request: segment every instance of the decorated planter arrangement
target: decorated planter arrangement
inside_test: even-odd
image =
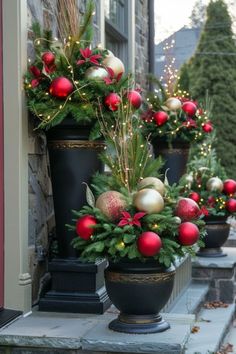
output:
[[[71,230],[76,230],[77,236],[73,241],[73,246],[81,252],[81,257],[88,261],[105,257],[109,260],[109,265],[105,272],[105,283],[110,299],[120,311],[119,317],[109,324],[109,329],[129,333],[151,333],[164,331],[169,328],[169,324],[162,319],[159,312],[167,302],[172,292],[175,272],[172,263],[176,256],[182,257],[187,253],[193,253],[192,244],[201,243],[200,236],[204,222],[199,219],[201,213],[197,203],[188,198],[178,199],[178,188],[164,184],[157,176],[157,172],[160,166],[160,160],[153,160],[148,143],[141,136],[139,126],[139,120],[133,115],[129,105],[122,105],[118,111],[118,115],[114,120],[114,128],[108,128],[101,119],[101,129],[110,152],[114,150],[114,154],[103,153],[101,157],[111,170],[110,175],[96,175],[93,180],[92,186],[94,193],[88,187],[87,192],[88,206],[84,206],[80,211],[74,211],[74,224],[69,226]]]
[[[188,174],[182,178],[182,182],[184,185],[184,195],[194,200],[199,206],[204,215],[204,219],[206,223],[206,236],[204,240],[205,246],[201,247],[197,254],[198,256],[207,257],[221,257],[226,255],[221,248],[228,238],[230,226],[227,222],[228,216],[235,215],[236,211],[236,201],[235,197],[236,189],[236,181],[232,179],[227,179],[224,170],[216,156],[214,149],[211,148],[211,143],[204,143],[200,148],[200,157],[198,154],[189,164]]]
[[[91,182],[91,177],[96,171],[103,172],[104,164],[98,157],[105,147],[97,117],[101,112],[108,125],[113,123],[111,113],[116,111],[121,100],[119,93],[121,88],[126,88],[127,99],[137,108],[137,95],[141,105],[141,95],[128,87],[131,82],[127,77],[123,77],[124,66],[120,59],[115,57],[110,51],[98,47],[91,49],[94,6],[93,1],[89,1],[84,15],[77,19],[77,9],[71,8],[73,2],[61,1],[59,5],[64,7],[61,12],[62,18],[58,19],[59,27],[66,28],[66,33],[60,32],[62,43],[53,39],[49,31],[42,31],[37,23],[32,26],[36,58],[33,63],[30,62],[24,81],[28,107],[33,116],[34,122],[37,129],[43,129],[46,134],[48,147],[56,224],[56,236],[58,252],[57,258],[52,260],[49,264],[49,270],[52,276],[52,288],[40,301],[39,306],[40,310],[55,311],[103,313],[111,303],[107,296],[102,279],[106,261],[99,261],[87,267],[78,260],[79,253],[70,245],[74,235],[64,226],[71,221],[71,209],[80,209],[85,202],[85,184]]]
[[[189,98],[186,93],[179,92],[172,95],[174,97],[169,97],[161,85],[161,97],[157,94],[150,94],[147,100],[147,107],[142,116],[144,123],[144,135],[151,136],[151,140],[155,156],[162,156],[165,161],[163,172],[168,169],[168,179],[170,184],[177,183],[182,176],[186,171],[186,165],[188,160],[190,144],[197,143],[204,139],[207,134],[212,132],[213,128],[210,118],[210,112],[194,101]]]

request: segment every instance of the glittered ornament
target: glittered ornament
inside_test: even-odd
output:
[[[103,79],[109,76],[109,73],[104,68],[96,66],[92,66],[86,70],[85,73],[85,78],[89,80],[103,81]]]
[[[98,198],[96,202],[96,208],[100,209],[103,214],[110,220],[112,221],[117,220],[121,218],[121,212],[125,210],[126,206],[126,203],[122,194],[116,191],[108,191],[103,193],[98,197]]]
[[[199,203],[201,197],[200,196],[197,192],[191,192],[188,197],[189,198],[193,200],[197,203]]]
[[[169,97],[165,103],[165,106],[169,108],[170,110],[175,111],[181,108],[182,104],[180,100],[178,98],[172,97],[170,99]]]
[[[206,186],[208,191],[217,191],[222,192],[223,188],[224,188],[223,183],[221,179],[217,177],[213,177],[211,178],[207,181]]]
[[[223,192],[228,195],[233,195],[236,191],[236,181],[232,179],[228,179],[224,181],[223,186]]]
[[[203,124],[202,127],[203,131],[207,133],[211,133],[213,131],[213,127],[211,122],[207,122]]]
[[[140,190],[144,188],[149,188],[154,189],[160,193],[163,196],[165,192],[165,187],[163,182],[159,179],[155,177],[147,177],[143,179],[138,183],[138,189]]]
[[[105,56],[106,58],[115,57],[115,56],[112,51],[111,51],[107,49],[106,48],[107,54]]]
[[[164,207],[164,201],[160,193],[153,189],[147,188],[146,188],[137,192],[134,196],[133,203],[136,208],[140,211],[146,212],[147,214],[158,213],[162,211]]]
[[[130,102],[131,106],[132,106],[137,109],[141,106],[142,102],[142,97],[139,92],[138,92],[134,90],[130,91],[129,91],[127,95],[128,101]]]
[[[163,111],[158,111],[153,114],[153,118],[155,122],[158,126],[160,126],[164,125],[167,121],[169,117],[167,113]]]
[[[121,99],[119,95],[115,93],[111,93],[109,94],[105,97],[104,102],[105,106],[111,110],[111,111],[115,111],[118,110],[118,107],[121,102]]]
[[[94,230],[93,226],[98,224],[94,216],[90,215],[85,215],[83,216],[77,220],[76,225],[76,232],[79,237],[85,239],[83,240],[88,240],[93,234]]]
[[[51,95],[57,98],[62,99],[66,98],[73,90],[73,86],[72,82],[68,79],[64,77],[58,77],[54,79],[53,79],[49,88],[49,91]]]
[[[194,224],[190,222],[185,222],[181,224],[180,223],[178,230],[178,240],[181,245],[186,246],[190,246],[196,243],[199,238],[199,231],[198,227]]]
[[[176,216],[180,217],[182,221],[187,221],[198,218],[200,215],[200,209],[197,203],[193,200],[189,198],[181,198],[178,202],[176,207],[175,214]]]
[[[103,65],[112,69],[114,73],[115,77],[119,74],[122,73],[126,72],[125,71],[124,65],[120,59],[116,57],[113,57],[109,56],[111,57],[106,57],[103,61]]]
[[[55,55],[51,52],[45,52],[42,56],[42,60],[44,63],[45,64],[48,66],[50,66],[54,64],[55,60]]]
[[[197,109],[196,105],[192,102],[190,101],[186,101],[188,102],[184,102],[182,106],[182,110],[189,116],[191,117],[194,116],[197,110]]]
[[[146,231],[148,232],[143,232],[139,237],[137,241],[137,244],[138,250],[142,255],[146,257],[150,257],[154,256],[159,253],[162,246],[162,243],[160,238],[159,235],[151,231]]]

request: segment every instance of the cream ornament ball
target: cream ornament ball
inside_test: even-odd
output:
[[[116,57],[106,57],[103,61],[103,65],[112,69],[114,73],[115,77],[119,74],[122,73],[126,72],[125,71],[124,65],[120,59]]]
[[[134,195],[133,202],[134,206],[140,211],[146,212],[148,214],[158,213],[162,211],[164,207],[164,201],[160,193],[153,189],[147,188],[146,188],[139,191]]]
[[[105,78],[109,76],[109,75],[106,69],[105,69],[101,67],[93,66],[89,68],[88,68],[85,73],[85,78],[89,79],[87,80],[92,80],[101,81]]]
[[[211,178],[207,181],[206,186],[208,191],[217,191],[222,192],[224,187],[223,182],[219,177],[213,177]]]
[[[165,103],[166,106],[171,110],[175,111],[181,108],[182,104],[180,100],[178,98],[172,97],[170,99],[169,97]]]
[[[149,188],[156,190],[158,192],[163,196],[165,192],[165,188],[164,184],[160,179],[153,177],[147,177],[143,179],[138,183],[138,189]]]

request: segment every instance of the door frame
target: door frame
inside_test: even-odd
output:
[[[3,73],[2,50],[2,0],[0,0],[0,311],[4,305],[4,176],[4,160],[3,162],[4,154],[4,143],[3,138],[4,140],[3,129]]]
[[[4,245],[4,307],[11,309],[24,311],[26,313],[31,311],[31,277],[29,273],[28,250],[28,127],[27,112],[23,87],[23,76],[27,68],[27,0],[2,0],[3,47],[3,90],[4,134]]]

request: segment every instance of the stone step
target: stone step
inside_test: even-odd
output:
[[[197,313],[201,307],[201,306],[205,301],[210,287],[208,283],[196,281],[192,281],[182,294],[175,303],[174,303],[169,312],[171,313],[178,314],[197,314]]]
[[[236,354],[236,321],[234,321],[230,328],[228,333],[225,338],[223,343],[223,347],[225,347],[229,344],[233,346],[231,354]]]
[[[27,348],[33,353],[42,354],[46,353],[55,354],[61,353],[74,354],[79,354],[86,351],[91,354],[92,352],[99,351],[108,353],[117,352],[141,353],[174,354],[182,354],[191,331],[191,328],[196,319],[195,315],[205,298],[210,285],[196,281],[190,283],[183,293],[172,306],[168,313],[162,313],[162,317],[171,324],[171,328],[165,332],[156,334],[140,335],[133,335],[114,332],[108,329],[108,323],[117,316],[118,312],[113,305],[104,315],[69,314],[42,312],[35,311],[27,317],[22,317],[0,331],[0,354],[6,353],[1,349],[5,346],[12,348],[18,347],[17,354],[28,354]]]
[[[28,316],[20,318],[10,325],[0,330],[0,354],[11,353],[23,354],[27,353],[48,354],[66,354],[91,354],[98,351],[109,353],[116,352],[170,354],[182,354],[188,338],[190,334],[190,329],[195,319],[194,315],[172,314],[163,314],[163,318],[170,322],[171,328],[164,332],[155,334],[141,335],[126,334],[110,331],[107,324],[117,316],[113,313],[107,313],[100,315],[67,314],[57,313],[35,312]]]
[[[236,231],[235,227],[234,229],[231,228],[229,236],[227,240],[224,245],[224,247],[236,247]]]
[[[234,286],[236,278],[236,248],[232,247],[224,247],[223,250],[226,256],[222,257],[197,257],[193,259],[192,264],[192,273],[193,279],[200,281],[210,283],[210,289],[208,298],[210,301],[217,300],[223,301],[231,304],[234,300]]]
[[[223,341],[228,329],[232,322],[235,314],[235,304],[229,304],[227,308],[206,309],[202,309],[198,315],[198,319],[194,325],[194,326],[199,327],[199,331],[195,333],[191,333],[187,343],[186,348],[185,354],[204,354],[215,353],[220,347]]]

